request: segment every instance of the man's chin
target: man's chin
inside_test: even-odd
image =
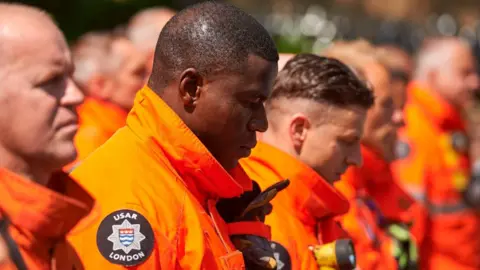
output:
[[[59,151],[53,155],[52,154],[51,160],[52,164],[54,163],[56,168],[58,168],[58,170],[61,170],[73,163],[76,160],[77,156],[77,152],[75,148],[73,146],[73,149],[62,149],[62,151]]]

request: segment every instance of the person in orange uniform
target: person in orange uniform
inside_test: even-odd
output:
[[[175,15],[175,11],[166,7],[152,7],[140,11],[134,15],[132,17],[129,22],[125,31],[126,36],[133,44],[145,57],[145,66],[148,77],[152,70],[155,49],[158,36],[165,24]]]
[[[73,77],[86,95],[85,102],[79,107],[80,127],[75,139],[78,155],[75,165],[86,157],[112,136],[119,128],[124,126],[128,112],[132,107],[136,92],[141,89],[146,79],[146,70],[144,66],[144,57],[126,38],[117,36],[110,33],[101,33],[94,32],[83,35],[73,48],[73,58],[76,69]]]
[[[338,49],[334,46],[324,53],[343,60],[354,68],[367,80],[374,90],[375,98],[375,106],[369,111],[365,125],[365,132],[362,138],[362,155],[364,159],[363,167],[351,167],[335,186],[348,198],[351,204],[350,211],[339,219],[343,227],[353,239],[358,257],[358,266],[362,269],[410,269],[409,260],[400,262],[395,247],[401,247],[390,234],[387,228],[392,221],[407,222],[409,217],[407,210],[413,203],[412,198],[397,185],[392,177],[389,164],[395,157],[396,135],[398,127],[403,124],[401,107],[396,107],[394,102],[390,75],[378,56],[375,48],[365,41],[357,41],[350,43],[342,44]],[[408,234],[408,229],[403,229],[403,234]]]
[[[249,155],[256,142],[256,132],[267,130],[267,122],[263,102],[270,93],[277,70],[278,52],[269,34],[254,18],[235,7],[225,3],[205,2],[187,8],[175,15],[162,30],[156,48],[153,70],[148,83],[137,95],[134,106],[127,119],[127,125],[114,134],[108,141],[83,161],[71,174],[98,200],[98,208],[72,231],[69,237],[80,256],[87,264],[85,269],[123,269],[130,267],[143,269],[245,269],[243,254],[235,248],[229,238],[233,228],[219,214],[216,204],[220,200],[235,198],[252,189],[252,182],[238,164],[238,160]],[[262,236],[268,238],[268,230],[264,230]]]
[[[69,49],[62,33],[47,14],[37,8],[15,4],[2,3],[0,7],[0,196],[0,219],[2,223],[1,237],[12,251],[0,266],[0,270],[27,269],[82,269],[83,265],[65,238],[67,233],[84,217],[88,215],[94,204],[92,197],[67,175],[61,172],[62,167],[75,159],[76,154],[73,139],[77,130],[78,120],[75,109],[83,100],[83,95],[73,82],[71,75],[73,67]]]
[[[240,162],[250,177],[264,189],[277,181],[287,178],[291,181],[291,185],[273,201],[273,212],[267,216],[266,223],[272,227],[272,246],[277,253],[279,269],[319,269],[316,259],[308,247],[328,243],[346,235],[332,218],[337,215],[346,213],[350,207],[348,201],[331,186],[350,165],[361,166],[360,144],[366,112],[373,105],[373,94],[345,65],[336,60],[309,54],[299,54],[292,58],[279,73],[275,82],[271,97],[267,100],[266,105],[269,129],[261,135],[262,142],[257,145],[249,158]]]
[[[440,38],[426,41],[419,52],[413,79],[408,89],[408,99],[405,109],[405,118],[406,126],[401,131],[399,149],[399,160],[394,163],[394,173],[408,192],[427,208],[428,213],[416,216],[416,222],[420,227],[417,231],[417,238],[419,242],[421,269],[450,269],[467,270],[480,269],[480,217],[478,213],[479,205],[475,178],[470,178],[470,163],[468,155],[468,142],[462,117],[462,110],[471,99],[472,92],[480,86],[476,70],[476,64],[470,48],[467,43],[455,38]]]

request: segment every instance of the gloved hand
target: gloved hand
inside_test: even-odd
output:
[[[253,180],[253,187],[252,191],[247,192],[238,198],[222,199],[217,203],[217,210],[222,217],[227,223],[244,222],[264,222],[265,216],[271,212],[272,208],[270,202],[278,193],[289,185],[290,180],[284,180],[273,185],[262,192],[257,183]],[[276,268],[276,261],[269,240],[259,235],[245,234],[233,234],[231,239],[236,248],[242,252],[246,265],[246,269],[252,270],[257,269],[261,270],[266,269],[271,270]]]
[[[399,223],[392,223],[387,226],[386,229],[387,232],[390,236],[393,241],[394,248],[393,246],[394,257],[396,258],[399,270],[413,270],[418,269],[418,252],[416,244],[407,226],[407,225]]]

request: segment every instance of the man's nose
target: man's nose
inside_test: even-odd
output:
[[[262,104],[261,108],[254,113],[254,117],[250,120],[249,125],[248,127],[250,131],[257,132],[265,132],[268,128],[268,122],[265,109],[263,105]]]
[[[84,95],[83,93],[76,84],[71,78],[69,78],[67,83],[67,87],[64,95],[61,100],[61,104],[65,106],[72,106],[74,107],[80,105],[84,100]]]

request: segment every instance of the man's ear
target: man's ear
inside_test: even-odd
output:
[[[203,77],[199,74],[197,70],[193,68],[189,68],[182,72],[180,79],[179,90],[180,97],[181,97],[185,107],[188,108],[194,109],[197,104],[197,100],[200,98],[201,90],[203,83]]]
[[[308,117],[301,113],[298,113],[293,115],[290,121],[289,130],[290,137],[294,147],[297,153],[299,153],[305,142],[307,135],[309,128],[310,130],[311,124],[309,120]]]

